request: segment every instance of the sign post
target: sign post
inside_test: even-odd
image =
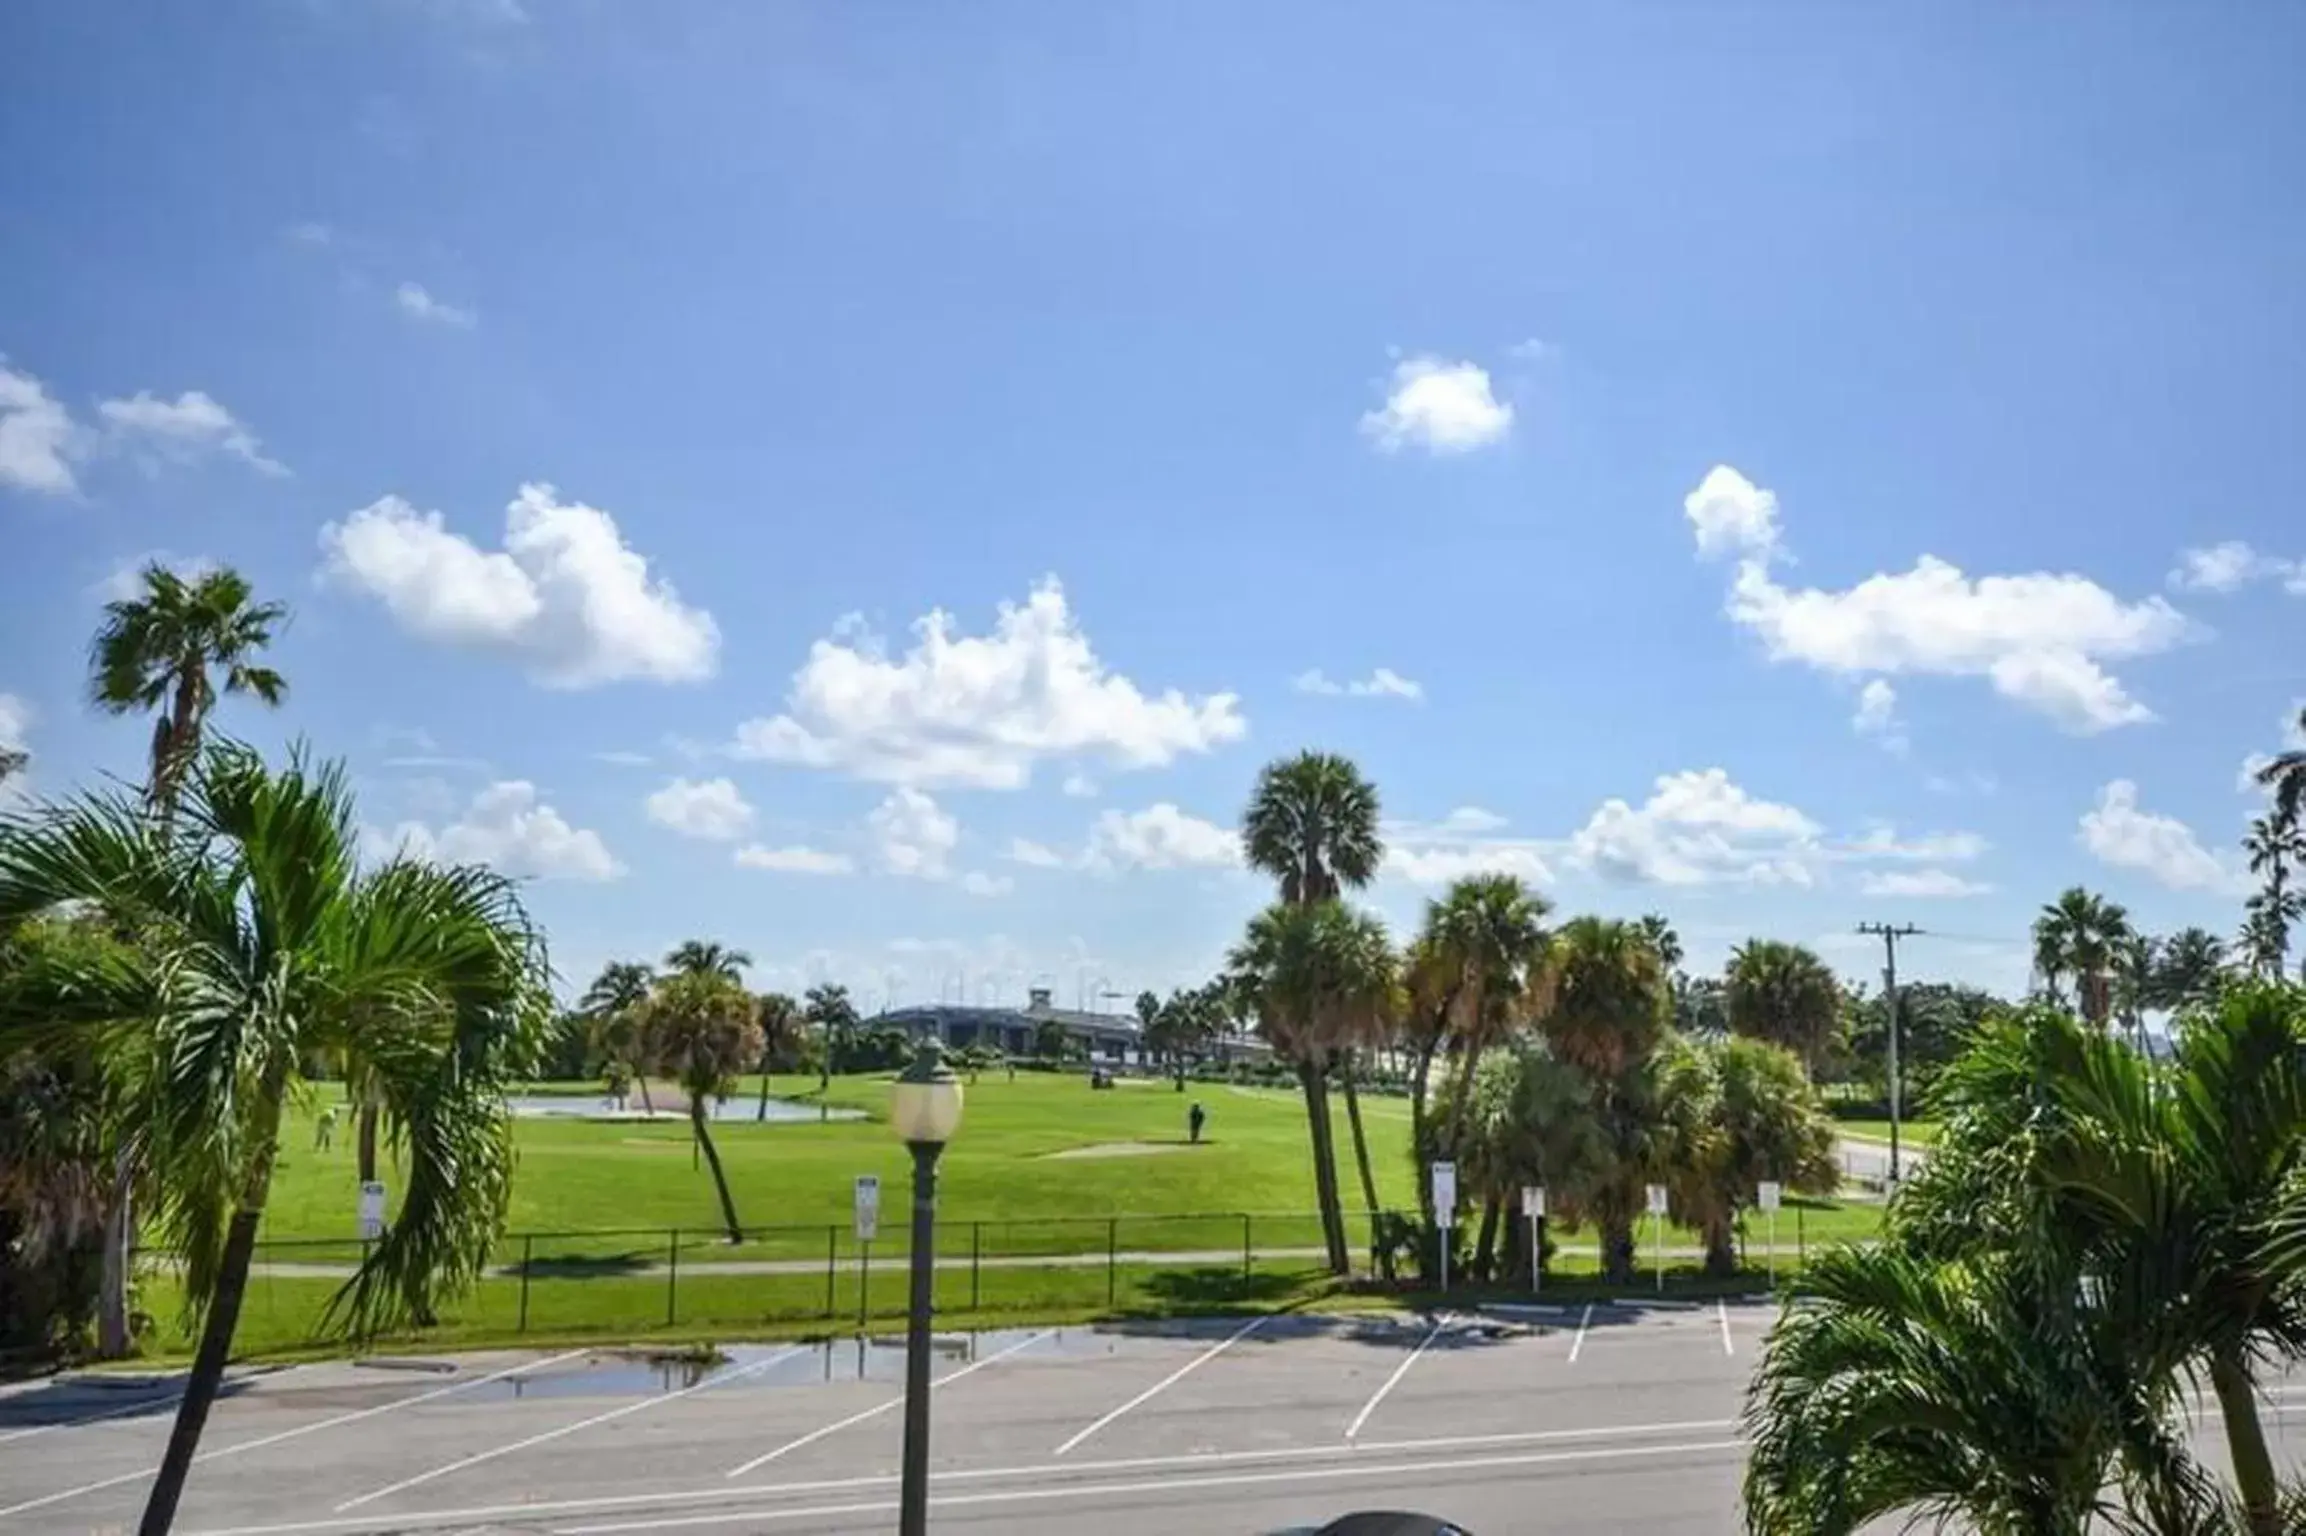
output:
[[[1668,1203],[1666,1186],[1650,1183],[1646,1186],[1647,1208],[1653,1222],[1653,1245],[1656,1255],[1656,1283],[1658,1292],[1662,1295],[1664,1259],[1662,1236],[1662,1225]]]
[[[1541,1231],[1546,1208],[1544,1187],[1535,1185],[1522,1187],[1522,1212],[1529,1229],[1530,1254],[1533,1296],[1542,1292],[1542,1246]]]
[[[1455,1161],[1436,1161],[1431,1166],[1431,1183],[1439,1249],[1440,1283],[1442,1291],[1446,1292],[1449,1286],[1449,1264],[1454,1228],[1454,1210],[1457,1190]]]
[[[871,1244],[877,1232],[880,1191],[880,1181],[876,1175],[859,1175],[854,1180],[854,1231],[861,1252],[860,1273],[859,1323],[860,1332],[866,1327],[869,1314],[869,1277]]]
[[[386,1188],[381,1182],[367,1181],[359,1184],[357,1215],[359,1237],[363,1242],[374,1241],[384,1235]]]
[[[1775,1218],[1782,1201],[1782,1185],[1775,1181],[1761,1181],[1758,1186],[1758,1204],[1767,1216],[1768,1272],[1771,1283],[1774,1289],[1775,1270],[1774,1253]]]

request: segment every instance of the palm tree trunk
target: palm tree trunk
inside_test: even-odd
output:
[[[756,1123],[765,1122],[767,1105],[770,1097],[770,1075],[768,1069],[768,1059],[765,1051],[762,1060],[761,1082],[756,1114]]]
[[[1471,1268],[1476,1276],[1485,1280],[1493,1274],[1496,1257],[1496,1241],[1502,1202],[1492,1193],[1484,1196],[1483,1215]]]
[[[1631,1283],[1634,1278],[1635,1247],[1634,1222],[1630,1213],[1612,1208],[1600,1217],[1603,1276],[1608,1283],[1622,1285]]]
[[[1733,1224],[1727,1216],[1713,1216],[1704,1223],[1705,1271],[1709,1277],[1725,1278],[1734,1274],[1737,1266]]]
[[[356,1116],[357,1177],[363,1184],[376,1181],[378,1168],[378,1137],[381,1108],[380,1096],[371,1085],[365,1092]]]
[[[1431,1152],[1428,1142],[1428,1097],[1427,1080],[1434,1054],[1433,1049],[1420,1045],[1413,1054],[1414,1065],[1410,1083],[1412,1118],[1411,1149],[1418,1204],[1423,1225],[1428,1231],[1432,1228],[1434,1216],[1431,1188],[1425,1172],[1425,1161]]]
[[[248,1281],[256,1236],[269,1190],[286,1075],[285,1066],[274,1066],[265,1073],[260,1089],[263,1118],[254,1166],[249,1170],[238,1204],[229,1221],[217,1271],[216,1291],[205,1318],[201,1340],[139,1528],[139,1536],[168,1536],[208,1416],[227,1364]]]
[[[104,1228],[98,1316],[99,1356],[108,1359],[124,1358],[130,1350],[129,1306],[134,1222],[132,1210],[135,1160],[131,1146],[122,1145],[115,1157],[110,1203]]]
[[[1308,1114],[1316,1188],[1328,1265],[1338,1275],[1349,1273],[1350,1261],[1344,1234],[1335,1163],[1333,1138],[1329,1117],[1324,1069],[1309,1059],[1298,1062],[1298,1071]]]
[[[693,1092],[690,1097],[690,1115],[696,1144],[700,1146],[710,1167],[721,1207],[729,1241],[733,1244],[742,1243],[742,1227],[725,1176],[724,1168],[706,1124],[705,1097]]]
[[[644,1113],[653,1117],[654,1111],[645,1070],[636,1067],[635,1078],[644,1106]]]
[[[2214,1354],[2209,1374],[2225,1420],[2230,1458],[2252,1536],[2281,1536],[2280,1493],[2259,1416],[2253,1384],[2245,1362],[2238,1355]]]
[[[1360,1112],[1354,1072],[1354,1058],[1349,1054],[1344,1063],[1343,1084],[1345,1103],[1361,1187],[1363,1192],[1373,1247],[1375,1242],[1380,1208]]]

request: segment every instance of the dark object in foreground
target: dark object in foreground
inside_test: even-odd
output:
[[[1275,1536],[1473,1536],[1463,1528],[1432,1516],[1401,1512],[1370,1511],[1349,1514],[1318,1528],[1304,1527]]]

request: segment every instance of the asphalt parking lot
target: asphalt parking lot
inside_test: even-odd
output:
[[[939,1339],[931,1525],[942,1532],[1251,1533],[1314,1525],[1356,1507],[1420,1507],[1485,1533],[1532,1531],[1734,1532],[1741,1449],[1733,1418],[1773,1310],[1763,1303],[1545,1308],[1421,1318],[1294,1317],[1016,1331]],[[895,1524],[902,1352],[885,1341],[735,1347],[703,1374],[604,1350],[483,1354],[426,1361],[312,1364],[236,1375],[213,1414],[177,1528],[210,1536],[375,1536],[384,1532],[883,1532]],[[0,1531],[130,1530],[168,1429],[174,1382],[53,1385],[0,1397]],[[2306,1386],[2281,1386],[2272,1431],[2286,1461],[2306,1455]]]

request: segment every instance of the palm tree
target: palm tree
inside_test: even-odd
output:
[[[1367,885],[1383,860],[1377,793],[1349,759],[1335,754],[1308,752],[1268,764],[1259,775],[1242,823],[1243,851],[1250,866],[1277,879],[1283,902],[1308,905]]]
[[[1513,1197],[1522,1186],[1545,1187],[1551,1214],[1574,1226],[1589,1218],[1596,1197],[1606,1200],[1616,1180],[1609,1139],[1601,1122],[1593,1080],[1541,1040],[1524,1040],[1486,1056],[1472,1085],[1474,1104],[1459,1157],[1461,1180],[1486,1203],[1502,1204],[1512,1219],[1505,1272],[1528,1280],[1521,1267],[1529,1242]]]
[[[1657,952],[1661,963],[1669,975],[1679,970],[1685,954],[1677,932],[1669,920],[1660,913],[1645,914],[1635,925]]]
[[[2064,1004],[2058,978],[2068,975],[2076,979],[2082,1017],[2103,1028],[2111,1011],[2111,987],[2108,975],[2119,946],[2132,932],[2126,909],[2079,886],[2066,889],[2055,902],[2043,908],[2034,925],[2034,964],[2052,1001]]]
[[[1644,1172],[1651,1166],[1651,1059],[1666,1036],[1669,1001],[1662,965],[1654,947],[1632,923],[1581,916],[1564,926],[1556,937],[1554,996],[1540,1026],[1554,1051],[1593,1079],[1597,1117],[1607,1146],[1607,1174],[1598,1180],[1588,1203],[1601,1232],[1604,1274],[1615,1284],[1632,1279],[1635,1221],[1643,1203]]]
[[[140,1528],[149,1536],[168,1531],[228,1356],[271,1183],[283,1112],[312,1060],[350,1061],[379,1082],[408,1153],[409,1179],[395,1219],[330,1306],[328,1321],[362,1337],[428,1312],[434,1300],[477,1279],[504,1217],[514,1162],[506,1089],[534,1067],[552,1014],[544,951],[509,882],[488,871],[399,860],[362,872],[355,813],[341,769],[293,760],[275,772],[241,747],[211,747],[172,768],[177,815],[161,827],[128,795],[94,793],[53,811],[0,819],[0,930],[37,913],[90,909],[133,938],[121,959],[72,973],[35,1010],[0,1013],[1,1044],[98,1052],[143,1123],[159,1223],[186,1257],[184,1284],[194,1314],[205,1314],[198,1350]]]
[[[803,1018],[817,1029],[820,1055],[820,1118],[829,1117],[829,1083],[837,1052],[860,1021],[845,985],[821,983],[807,989],[804,999]]]
[[[1673,1216],[1702,1235],[1707,1273],[1723,1277],[1735,1272],[1734,1228],[1740,1212],[1757,1202],[1761,1182],[1773,1181],[1804,1194],[1829,1194],[1837,1183],[1833,1124],[1798,1058],[1781,1047],[1750,1038],[1731,1037],[1714,1043],[1673,1039],[1659,1057],[1657,1172],[1667,1185]]]
[[[2111,966],[2113,999],[2129,1029],[2133,1046],[2143,1055],[2148,1051],[2144,1015],[2148,1009],[2164,1006],[2160,990],[2162,942],[2150,935],[2133,932],[2124,935],[2115,943]]]
[[[1330,1268],[1347,1274],[1350,1264],[1339,1193],[1327,1092],[1327,1070],[1333,1055],[1395,1005],[1391,956],[1380,924],[1332,899],[1309,905],[1280,902],[1254,917],[1227,961],[1234,986],[1278,1056],[1295,1066],[1306,1105],[1318,1203]],[[1368,1175],[1365,1145],[1358,1148],[1370,1205],[1374,1208],[1374,1182]]]
[[[716,975],[731,981],[741,980],[743,970],[753,963],[749,953],[722,945],[718,942],[691,939],[682,943],[666,955],[663,964],[666,970],[677,974]]]
[[[2199,927],[2187,927],[2170,936],[2161,947],[2155,991],[2163,1006],[2176,1010],[2206,1006],[2217,998],[2225,961],[2225,945],[2215,935]]]
[[[2263,876],[2263,885],[2246,906],[2251,918],[2245,941],[2253,971],[2263,977],[2279,978],[2285,966],[2291,927],[2306,904],[2288,885],[2290,865],[2306,857],[2298,831],[2299,804],[2295,788],[2284,781],[2288,793],[2271,812],[2253,820],[2243,842],[2251,873]]]
[[[1756,938],[1734,951],[1725,975],[1725,1002],[1731,1032],[1780,1045],[1796,1054],[1813,1077],[1841,1019],[1842,993],[1836,977],[1814,952],[1798,944]]]
[[[244,694],[277,707],[288,686],[280,673],[255,661],[288,613],[282,604],[253,602],[250,583],[229,567],[199,575],[190,582],[155,561],[142,570],[140,596],[111,601],[91,646],[88,685],[90,701],[100,710],[116,714],[151,712],[155,717],[149,756],[148,796],[164,823],[173,813],[179,781],[200,748],[207,720],[219,696],[216,673],[221,671],[223,695]],[[133,1130],[117,1150],[99,1310],[99,1349],[109,1358],[128,1350],[129,1253],[135,1236],[134,1189],[144,1162]],[[366,1142],[374,1146],[373,1121]]]
[[[1483,873],[1459,879],[1430,910],[1426,925],[1440,963],[1454,971],[1457,983],[1447,1021],[1461,1057],[1447,1144],[1453,1151],[1463,1133],[1463,1120],[1472,1100],[1470,1086],[1481,1055],[1517,1024],[1541,1014],[1551,982],[1549,964],[1551,936],[1543,924],[1551,904],[1516,876]]]
[[[655,974],[646,963],[617,961],[606,964],[579,1000],[579,1008],[591,1023],[598,1047],[628,1070],[638,1083],[646,1114],[654,1114],[647,1077],[655,1065],[647,1033],[644,1008],[655,982]]]
[[[712,1102],[728,1097],[739,1074],[762,1054],[763,1034],[752,995],[720,968],[676,969],[659,981],[642,1008],[661,1062],[670,1070],[686,1096],[693,1137],[710,1167],[730,1244],[742,1242],[742,1229],[718,1151],[709,1131]]]
[[[173,804],[179,779],[199,749],[206,721],[219,696],[214,674],[222,671],[224,695],[245,694],[277,707],[287,689],[283,676],[253,659],[271,643],[275,629],[289,612],[282,603],[253,603],[250,583],[229,567],[198,575],[189,581],[155,561],[142,570],[140,595],[110,602],[91,649],[89,691],[94,706],[114,714],[153,712],[156,716],[150,752],[149,794],[164,811]]]
[[[770,1094],[770,1078],[773,1065],[777,1060],[797,1055],[805,1042],[799,1005],[790,995],[770,991],[754,999],[755,1018],[762,1035],[758,1064],[761,1080],[755,1121],[765,1121]]]
[[[1888,1246],[1836,1248],[1811,1259],[1769,1339],[1749,1390],[1745,1425],[1752,1443],[1743,1490],[1747,1530],[1762,1536],[1847,1536],[1874,1521],[1951,1526],[2010,1536],[2079,1536],[2095,1528],[2205,1531],[2197,1516],[2213,1498],[2171,1420],[2169,1396],[2157,1398],[2131,1367],[2131,1342],[2042,1282],[2036,1267],[2000,1256],[1944,1263]],[[2130,1500],[2165,1518],[2136,1523],[2109,1485],[2113,1473]]]
[[[2271,792],[2274,819],[2278,824],[2295,829],[2306,816],[2306,747],[2286,749],[2265,762],[2257,771],[2256,782]],[[2306,739],[2306,707],[2301,707],[2295,729],[2297,737]]]

